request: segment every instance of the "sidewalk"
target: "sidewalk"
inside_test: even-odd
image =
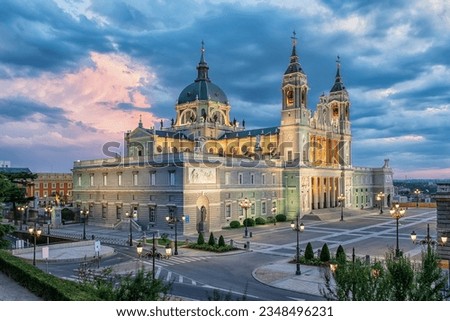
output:
[[[301,275],[296,275],[296,264],[290,263],[286,260],[259,267],[252,272],[253,277],[258,281],[272,287],[288,290],[311,295],[322,296],[319,289],[324,287],[325,281],[322,275],[323,271],[320,267],[300,265]]]
[[[10,278],[4,273],[0,272],[0,301],[42,301],[42,299],[31,292],[27,289],[18,284],[16,281]]]

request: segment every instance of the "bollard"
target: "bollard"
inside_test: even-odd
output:
[[[246,245],[245,247],[248,252],[250,249],[250,241],[248,241],[247,240]]]
[[[234,247],[234,242],[231,238],[230,242],[230,246],[233,247]]]
[[[252,232],[249,232],[250,238],[252,238]]]

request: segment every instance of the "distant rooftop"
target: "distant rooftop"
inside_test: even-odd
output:
[[[30,169],[28,168],[24,168],[6,167],[0,167],[0,173],[27,173],[31,174],[32,173]]]

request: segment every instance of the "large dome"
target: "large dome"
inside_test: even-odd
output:
[[[208,100],[228,104],[228,99],[223,90],[216,85],[212,83],[208,76],[208,70],[209,68],[204,58],[204,48],[202,43],[201,59],[197,67],[198,73],[197,79],[194,82],[183,89],[178,98],[178,104],[181,104],[198,100]]]
[[[228,104],[228,100],[226,95],[221,88],[214,84],[210,81],[200,80],[202,81],[197,81],[189,85],[183,89],[178,98],[178,104],[181,104],[198,100],[209,100],[218,102]]]

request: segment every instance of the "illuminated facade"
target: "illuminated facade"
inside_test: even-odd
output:
[[[289,219],[321,209],[339,207],[338,196],[345,194],[345,207],[374,207],[376,194],[382,191],[386,196],[383,201],[386,207],[393,191],[392,172],[388,161],[380,168],[353,168],[351,157],[350,99],[341,77],[341,66],[338,60],[335,81],[329,93],[321,95],[314,111],[308,109],[308,81],[297,56],[295,37],[289,64],[282,78],[281,91],[281,123],[267,128],[249,129],[231,117],[231,106],[225,93],[210,80],[203,44],[195,81],[182,90],[175,106],[175,116],[167,127],[162,121],[159,128],[145,128],[141,118],[137,128],[125,134],[126,153],[124,157],[75,162],[73,170],[74,178],[74,201],[80,209],[89,209],[90,223],[114,226],[126,221],[126,213],[134,213],[136,226],[144,229],[166,224],[165,217],[173,215],[187,219],[183,225],[184,233],[206,232],[219,230],[234,220],[242,220],[246,217],[238,202],[245,197],[251,200],[252,205],[247,214],[251,217],[266,217],[281,213],[286,214]]]

